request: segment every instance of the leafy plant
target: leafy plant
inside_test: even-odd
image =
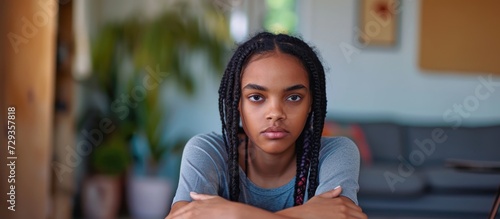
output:
[[[131,113],[116,115],[120,124],[130,124],[133,130],[144,133],[147,138],[153,164],[157,164],[167,153],[180,153],[186,140],[182,137],[164,142],[161,138],[163,132],[169,119],[169,113],[160,100],[162,90],[161,86],[174,86],[177,90],[190,96],[196,92],[196,82],[190,57],[194,54],[203,54],[208,64],[205,69],[218,75],[222,72],[225,57],[230,40],[227,19],[208,1],[178,1],[158,17],[146,20],[141,20],[137,17],[104,26],[92,43],[92,61],[95,78],[100,89],[106,94],[109,106],[113,106],[114,101],[121,100],[124,94],[129,96],[137,88],[144,88],[143,80],[148,73],[147,68],[167,73],[159,86],[153,89],[146,89],[145,97],[138,100],[134,100],[126,106]],[[125,74],[128,70],[132,74]]]
[[[113,135],[106,140],[102,145],[96,148],[94,153],[91,159],[91,166],[97,173],[109,175],[119,175],[124,172],[127,168],[130,162],[130,157],[126,146],[128,143],[122,138],[117,135]]]

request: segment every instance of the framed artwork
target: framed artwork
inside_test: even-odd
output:
[[[358,31],[360,43],[366,46],[372,45],[381,46],[390,46],[395,45],[396,41],[397,24],[397,20],[400,10],[399,6],[400,2],[399,0],[361,0],[360,22],[360,26]]]

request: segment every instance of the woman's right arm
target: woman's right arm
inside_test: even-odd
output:
[[[223,172],[224,158],[223,141],[213,134],[202,134],[193,137],[186,143],[182,155],[179,180],[173,203],[169,215],[187,205],[192,201],[189,193],[192,192],[215,195],[219,193],[218,189],[221,181],[219,177],[225,175]]]
[[[200,218],[217,219],[252,219],[256,218],[263,219],[296,219],[296,217],[291,217],[277,214],[255,207],[242,203],[229,201],[219,196],[215,196],[202,194],[192,194],[194,201],[192,202],[179,202],[175,203],[169,215],[164,219],[196,219]]]

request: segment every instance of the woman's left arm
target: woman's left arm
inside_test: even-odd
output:
[[[359,190],[359,186],[358,182],[360,167],[360,158],[359,151],[355,143],[347,137],[335,137],[333,138],[323,138],[319,156],[318,179],[319,179],[318,186],[316,190],[315,196],[325,193],[332,190],[338,186],[342,186],[342,192],[340,196],[346,197],[356,204],[357,204],[357,194]]]
[[[298,218],[316,219],[331,218],[345,218],[366,219],[367,215],[363,213],[361,208],[355,204],[352,200],[346,197],[340,195],[342,192],[342,188],[338,186],[338,188],[313,197],[309,201],[302,205],[293,207],[277,212],[277,214],[288,216],[294,216]]]

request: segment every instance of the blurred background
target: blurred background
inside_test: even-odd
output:
[[[300,37],[316,48],[326,69],[328,108],[324,136],[344,135],[352,138],[360,148],[361,160],[359,203],[370,218],[486,218],[491,212],[500,183],[500,29],[499,2],[494,0],[355,0],[144,0],[39,0],[35,1],[1,1],[0,6],[0,74],[2,137],[0,190],[5,200],[0,208],[0,218],[164,218],[168,212],[178,181],[180,159],[185,142],[197,133],[221,132],[218,108],[218,85],[225,66],[237,45],[261,30],[293,34]],[[9,134],[8,121],[15,122],[15,134]],[[6,143],[14,137],[14,148],[8,148]],[[15,168],[5,165],[15,159]]]

